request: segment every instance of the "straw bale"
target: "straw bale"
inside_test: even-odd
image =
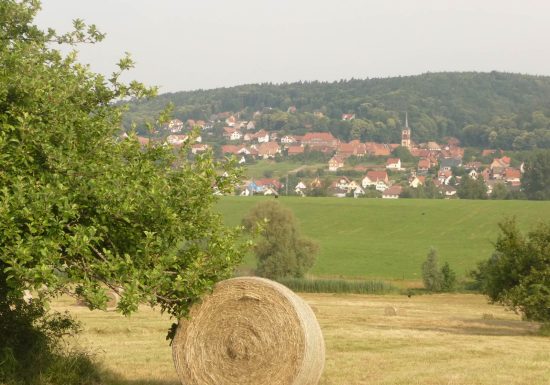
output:
[[[319,325],[311,308],[299,297],[283,285],[266,279],[254,277],[241,277],[223,281],[217,284],[212,294],[205,297],[201,303],[192,307],[188,318],[181,319],[172,345],[174,362],[181,382],[185,385],[317,385],[323,371],[325,356],[324,340]]]
[[[493,314],[491,313],[483,313],[482,315],[482,319],[485,320],[493,320],[495,318]]]
[[[385,315],[388,316],[397,316],[397,308],[393,306],[389,306],[385,308]]]

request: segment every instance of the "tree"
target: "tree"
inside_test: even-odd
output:
[[[213,187],[222,192],[229,191],[236,180],[233,163],[214,161],[211,154],[196,156],[193,162],[187,161],[190,143],[178,151],[154,143],[142,149],[133,133],[122,141],[119,135],[121,117],[125,107],[116,101],[152,96],[154,91],[135,81],[127,85],[119,81],[120,75],[134,65],[128,56],[118,62],[119,70],[108,80],[78,63],[76,52],[65,56],[49,46],[53,43],[97,42],[103,37],[93,25],[87,26],[79,19],[74,22],[75,31],[64,35],[41,31],[32,22],[41,4],[34,0],[1,0],[0,6],[0,183],[0,323],[8,319],[5,315],[20,312],[18,305],[24,289],[39,290],[41,304],[62,292],[83,297],[91,308],[105,308],[107,288],[121,294],[119,310],[125,314],[136,311],[139,303],[154,305],[176,317],[184,316],[192,305],[219,280],[230,276],[243,251],[237,242],[237,230],[225,228],[220,217],[213,209],[214,200]]]
[[[456,274],[451,268],[448,262],[445,262],[442,268],[441,267],[442,283],[442,291],[445,292],[449,292],[454,290],[456,286]]]
[[[260,238],[253,248],[257,259],[257,275],[273,279],[288,277],[301,277],[313,266],[319,246],[314,242],[302,236],[299,231],[297,222],[291,210],[274,201],[268,201],[257,204],[243,220],[244,227],[250,232],[259,232]]]
[[[457,189],[457,195],[462,199],[487,199],[487,188],[482,178],[474,179],[466,176],[462,178],[462,179],[460,184]]]
[[[438,258],[436,249],[430,248],[426,259],[422,265],[422,277],[424,285],[427,290],[437,292],[441,291],[443,284],[443,275],[439,269],[438,262]]]
[[[526,319],[545,322],[550,322],[550,223],[542,223],[526,235],[522,234],[518,229],[514,219],[499,223],[500,233],[495,244],[495,250],[491,258],[478,264],[477,269],[471,273],[478,283],[483,293],[487,294],[491,302],[502,304],[524,315]]]
[[[538,200],[546,200],[550,199],[550,150],[541,150],[536,152],[529,158],[525,164],[525,172],[522,178],[522,183],[523,189],[529,199]]]

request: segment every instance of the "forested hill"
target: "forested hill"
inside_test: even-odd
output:
[[[131,122],[151,118],[169,102],[174,104],[174,117],[184,121],[188,119],[209,121],[215,114],[223,112],[240,113],[241,120],[255,120],[257,129],[262,128],[300,135],[306,131],[329,131],[342,140],[359,139],[363,141],[398,142],[407,110],[414,142],[439,140],[446,136],[458,137],[464,145],[523,150],[538,147],[550,148],[550,77],[535,76],[495,72],[487,73],[465,73],[431,73],[415,76],[331,82],[303,82],[279,84],[258,84],[215,89],[163,94],[154,100],[133,104],[125,118],[125,127]],[[355,119],[343,122],[342,114],[355,114]]]

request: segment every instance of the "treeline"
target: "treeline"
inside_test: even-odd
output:
[[[301,134],[307,131],[329,131],[342,140],[359,139],[363,141],[398,142],[404,122],[404,112],[408,111],[413,140],[417,142],[440,140],[447,136],[458,137],[465,146],[500,148],[510,150],[530,150],[536,148],[550,148],[550,77],[534,76],[496,72],[486,73],[431,73],[415,76],[330,82],[304,82],[277,84],[257,84],[217,89],[162,94],[156,99],[131,104],[124,121],[127,129],[135,121],[139,131],[145,131],[144,119],[150,120],[170,102],[174,104],[173,116],[180,119],[208,120],[214,115],[221,112],[239,113],[240,120],[256,120],[256,127],[288,133]],[[355,119],[346,122],[341,119],[343,113],[355,114]]]

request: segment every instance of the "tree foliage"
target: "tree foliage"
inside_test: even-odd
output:
[[[522,177],[522,183],[523,189],[528,198],[528,199],[541,200],[546,200],[550,199],[550,150],[541,150],[532,154],[526,162],[525,165],[525,172]]]
[[[51,30],[45,33],[32,24],[40,5],[36,0],[2,0],[0,4],[0,166],[0,272],[0,287],[7,289],[0,300],[9,308],[12,300],[21,297],[25,288],[40,290],[43,301],[61,293],[78,294],[93,308],[105,307],[107,287],[122,294],[118,309],[127,314],[135,311],[139,303],[155,305],[177,317],[184,315],[192,304],[217,281],[230,275],[242,252],[237,243],[235,230],[225,228],[220,217],[213,209],[213,187],[227,192],[236,180],[233,164],[214,161],[210,153],[195,157],[193,162],[186,161],[190,144],[175,152],[161,145],[151,145],[142,149],[133,134],[125,141],[118,138],[123,108],[117,101],[154,95],[154,91],[137,82],[124,84],[119,81],[120,74],[134,65],[128,56],[120,60],[118,70],[108,79],[79,64],[75,52],[65,56],[51,46],[52,42],[68,43],[93,42],[103,37],[96,29],[77,20],[72,33],[60,35]]]
[[[264,277],[275,279],[289,277],[302,277],[314,264],[318,250],[318,244],[302,236],[299,230],[297,222],[291,210],[274,201],[261,202],[253,208],[243,220],[243,224],[249,232],[259,231],[260,238],[255,245],[254,249],[257,260],[257,274]]]
[[[505,305],[514,310],[523,314],[527,319],[546,322],[550,322],[550,223],[541,223],[533,230],[525,235],[519,231],[514,220],[507,220],[499,224],[501,232],[495,244],[495,252],[489,260],[481,262],[472,274],[479,284],[482,291],[487,294],[490,300]]]
[[[173,93],[162,95],[159,99],[146,102],[133,103],[125,119],[125,125],[129,128],[132,121],[152,117],[169,101],[175,103],[175,116],[181,119],[207,120],[218,113],[228,111],[239,112],[241,118],[247,120],[256,119],[258,127],[302,136],[306,128],[310,131],[329,131],[339,139],[399,143],[404,122],[404,111],[408,110],[413,140],[418,143],[434,140],[443,141],[446,136],[458,137],[465,146],[499,148],[509,150],[530,150],[536,148],[550,148],[550,108],[547,102],[550,98],[550,78],[546,77],[493,72],[489,73],[464,72],[460,73],[430,73],[421,75],[390,78],[325,82],[318,81],[277,84],[255,84],[226,88]],[[354,113],[357,117],[350,122],[341,120],[341,113]],[[296,106],[297,112],[286,113],[289,106]],[[322,111],[323,117],[315,116],[314,111]],[[262,114],[258,119],[253,116],[257,110]],[[145,133],[146,128],[143,124],[141,128]]]
[[[456,273],[451,268],[448,262],[445,262],[441,269],[439,268],[438,255],[437,250],[432,247],[429,251],[427,256],[421,267],[424,286],[427,290],[434,292],[446,292],[453,291],[456,286]]]
[[[424,286],[427,290],[437,292],[441,291],[443,282],[443,277],[441,272],[439,269],[437,252],[435,248],[430,248],[426,259],[422,265],[422,277]]]

